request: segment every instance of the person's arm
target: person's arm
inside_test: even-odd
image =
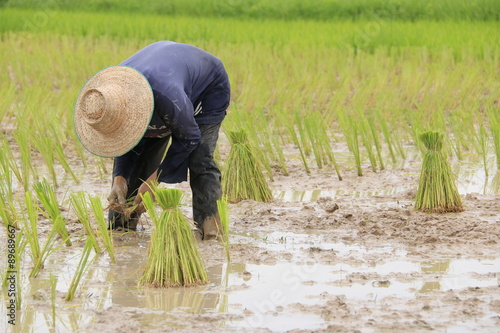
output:
[[[121,156],[115,158],[114,162],[114,166],[113,175],[114,175],[112,188],[107,198],[109,203],[113,203],[126,204],[126,197],[128,190],[128,185],[127,180],[130,176],[131,171],[132,171],[144,148],[144,143],[142,139],[137,146],[127,153]]]
[[[165,158],[161,164],[158,171],[158,181],[166,183],[178,183],[187,180],[187,175],[189,155],[197,148],[201,138],[201,133],[198,125],[195,120],[193,105],[185,93],[181,89],[176,91],[171,91],[168,97],[163,95],[162,102],[162,109],[165,120],[172,132],[172,143],[168,150]]]
[[[141,155],[144,149],[144,145],[145,143],[143,138],[133,149],[121,156],[116,157],[114,161],[114,168],[113,172],[114,176],[121,176],[126,179],[129,179],[130,175]]]

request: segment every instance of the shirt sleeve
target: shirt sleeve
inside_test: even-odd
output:
[[[168,96],[157,96],[157,108],[156,112],[159,112],[172,131],[172,143],[168,150],[165,158],[159,168],[159,181],[166,183],[178,183],[187,180],[187,176],[189,156],[196,148],[200,142],[201,134],[199,127],[195,120],[193,105],[185,93],[181,90],[170,91]]]
[[[116,157],[114,161],[114,176],[122,176],[126,179],[130,179],[129,178],[137,163],[141,155],[144,150],[144,145],[145,143],[143,138],[133,149],[123,155]]]

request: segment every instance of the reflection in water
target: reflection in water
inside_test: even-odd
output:
[[[227,308],[227,298],[221,297],[220,290],[213,292],[206,286],[193,287],[159,288],[137,287],[137,283],[147,250],[141,251],[128,251],[127,258],[121,260],[120,265],[115,267],[114,271],[110,272],[108,279],[112,285],[110,289],[112,304],[128,307],[140,307],[168,311],[178,308],[186,310],[193,313],[202,313],[208,310],[220,309]],[[238,263],[232,263],[228,265],[222,263],[212,266],[206,268],[210,283],[220,286],[227,285],[228,281],[227,276],[230,274],[240,274],[244,272],[246,265]]]
[[[451,260],[446,260],[442,261],[425,261],[421,263],[421,269],[423,273],[427,273],[431,274],[433,273],[440,274],[440,275],[444,274],[448,271],[450,264]]]
[[[426,274],[432,274],[433,277],[437,275],[438,276],[442,276],[446,274],[449,268],[451,260],[445,260],[443,261],[438,261],[434,262],[430,261],[426,261],[421,263],[421,271]],[[426,281],[423,285],[419,292],[420,293],[427,293],[432,291],[441,289],[441,285],[439,281]]]
[[[375,191],[355,191],[333,190],[322,190],[318,189],[314,190],[296,190],[274,191],[273,196],[274,199],[286,202],[313,202],[318,200],[319,198],[327,196],[334,198],[338,196],[347,195],[358,198],[361,197],[380,196],[385,195],[391,195],[403,191],[408,190],[411,188],[399,187],[393,187],[395,188],[377,190]]]

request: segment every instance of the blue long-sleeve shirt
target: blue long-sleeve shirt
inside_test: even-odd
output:
[[[221,61],[210,53],[191,45],[166,41],[160,41],[147,46],[120,64],[136,69],[143,74],[150,83],[154,96],[154,109],[151,121],[143,138],[160,138],[172,134],[172,142],[163,161],[158,169],[160,182],[171,183],[177,183],[187,180],[188,160],[190,153],[196,149],[201,137],[199,125],[220,123],[224,118],[229,104],[230,88],[228,77]],[[128,179],[147,142],[143,139],[129,152],[115,159],[115,176],[119,175]]]

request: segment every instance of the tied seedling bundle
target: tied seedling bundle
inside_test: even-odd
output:
[[[182,197],[182,191],[177,189],[163,189],[155,188],[152,195],[148,192],[142,196],[144,205],[154,224],[154,229],[151,233],[151,240],[147,262],[142,276],[139,280],[139,285],[144,285],[156,287],[196,286],[208,283],[208,276],[202,262],[190,224],[179,208]],[[161,212],[157,211],[154,202],[153,195],[161,208]]]
[[[262,202],[266,202],[272,200],[272,194],[267,183],[267,181],[261,169],[261,165],[256,158],[248,141],[246,131],[242,130],[240,131],[229,131],[227,135],[231,144],[231,148],[226,162],[224,166],[222,185],[223,191],[230,202],[237,202],[245,199],[249,199]]]
[[[418,190],[417,189],[415,208],[420,211],[441,213],[448,212],[460,212],[464,210],[461,198],[458,192],[450,166],[445,155],[442,151],[443,139],[443,134],[436,131],[428,131],[420,134],[419,138],[427,149],[424,155]]]

